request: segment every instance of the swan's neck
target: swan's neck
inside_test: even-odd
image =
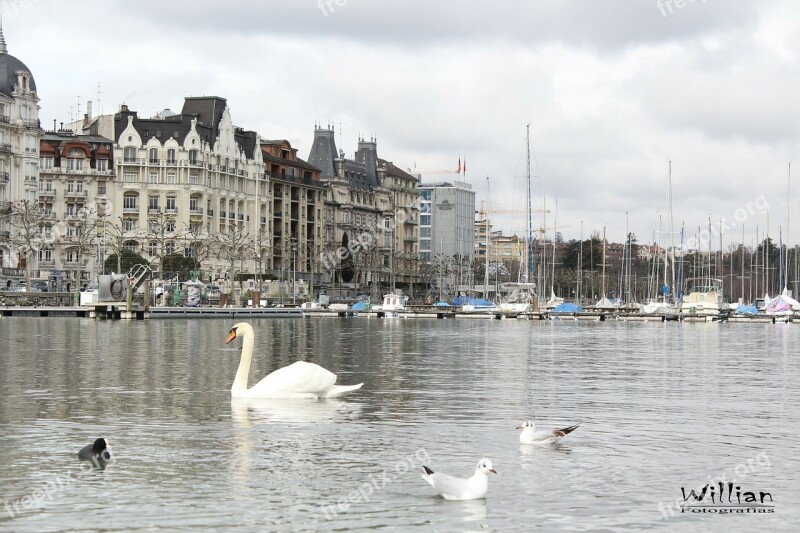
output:
[[[254,335],[250,332],[243,332],[243,340],[241,358],[231,390],[233,394],[247,390],[249,372],[254,344]]]

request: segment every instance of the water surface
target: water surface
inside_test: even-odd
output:
[[[419,529],[440,531],[553,529],[623,531],[654,527],[673,531],[800,529],[799,418],[798,325],[456,320],[261,319],[252,321],[257,333],[251,384],[271,370],[300,359],[317,363],[338,374],[340,384],[364,383],[363,389],[341,400],[231,402],[229,389],[238,364],[240,343],[224,344],[231,321],[174,319],[124,323],[77,318],[0,318],[3,351],[0,360],[0,531],[106,531],[211,529],[245,531]],[[734,481],[745,490],[771,492],[774,513],[743,515],[682,514],[670,507],[685,489],[700,487],[710,480]],[[420,477],[421,465],[459,476],[471,475],[480,457],[491,458],[497,470],[485,501],[452,502],[439,499]],[[548,429],[582,422],[581,427],[555,447],[520,446],[515,426],[529,417]],[[75,453],[99,435],[110,439],[117,461],[105,470],[81,470]]]

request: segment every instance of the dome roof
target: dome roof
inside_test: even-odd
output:
[[[23,62],[7,53],[0,53],[0,93],[10,96],[13,91],[14,87],[17,83],[17,77],[16,72],[22,70],[26,71],[31,74],[29,81],[29,86],[32,91],[36,91],[36,85],[32,74],[30,70]]]
[[[36,87],[35,82],[32,74],[29,68],[21,61],[15,57],[7,53],[6,43],[2,31],[2,26],[0,22],[0,93],[10,96],[17,82],[16,71],[26,71],[30,74],[29,85],[30,90],[36,92]]]

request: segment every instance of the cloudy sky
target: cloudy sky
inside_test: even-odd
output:
[[[551,210],[546,221],[537,212],[534,226],[557,224],[567,240],[607,229],[609,240],[623,241],[627,224],[641,242],[652,241],[659,224],[668,227],[668,164],[672,161],[673,226],[694,236],[700,226],[724,224],[724,247],[743,238],[750,245],[768,224],[775,241],[781,225],[786,239],[789,163],[797,164],[792,206],[800,205],[800,108],[795,103],[800,93],[800,4],[791,1],[687,0],[550,1],[360,0],[228,1],[72,0],[69,5],[53,0],[3,0],[3,27],[9,50],[33,71],[41,100],[40,118],[45,127],[83,114],[86,100],[99,100],[103,113],[115,112],[122,102],[147,117],[165,108],[180,110],[184,96],[215,95],[226,98],[236,125],[257,131],[265,138],[287,138],[307,159],[315,121],[336,124],[337,143],[351,158],[359,135],[377,136],[379,155],[401,167],[428,171],[453,169],[453,175],[425,174],[422,181],[454,179],[459,157],[467,162],[466,182],[495,209],[525,209],[525,129],[530,123],[534,204]],[[523,234],[526,226],[524,213],[491,217],[506,232]],[[788,240],[800,242],[800,215]]]

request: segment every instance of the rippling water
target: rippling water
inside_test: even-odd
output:
[[[455,320],[307,319],[253,320],[257,335],[251,383],[273,369],[300,359],[315,362],[337,373],[341,384],[364,382],[364,388],[341,400],[232,403],[229,390],[239,359],[239,343],[224,345],[230,320],[154,320],[134,323],[51,318],[2,318],[0,328],[4,347],[0,362],[0,531],[31,531],[197,529],[264,531],[388,529],[461,530],[636,530],[650,527],[687,530],[797,530],[800,526],[800,455],[798,325]],[[734,481],[745,490],[771,492],[775,513],[754,515],[673,514],[667,507],[681,497],[681,487],[696,488],[710,481]],[[497,470],[485,501],[453,502],[439,499],[420,477],[421,464],[458,476],[470,476],[481,456],[491,458]],[[520,446],[515,426],[532,417],[541,428],[583,424],[556,447]],[[109,437],[117,462],[104,470],[82,471],[75,453],[98,436]]]

